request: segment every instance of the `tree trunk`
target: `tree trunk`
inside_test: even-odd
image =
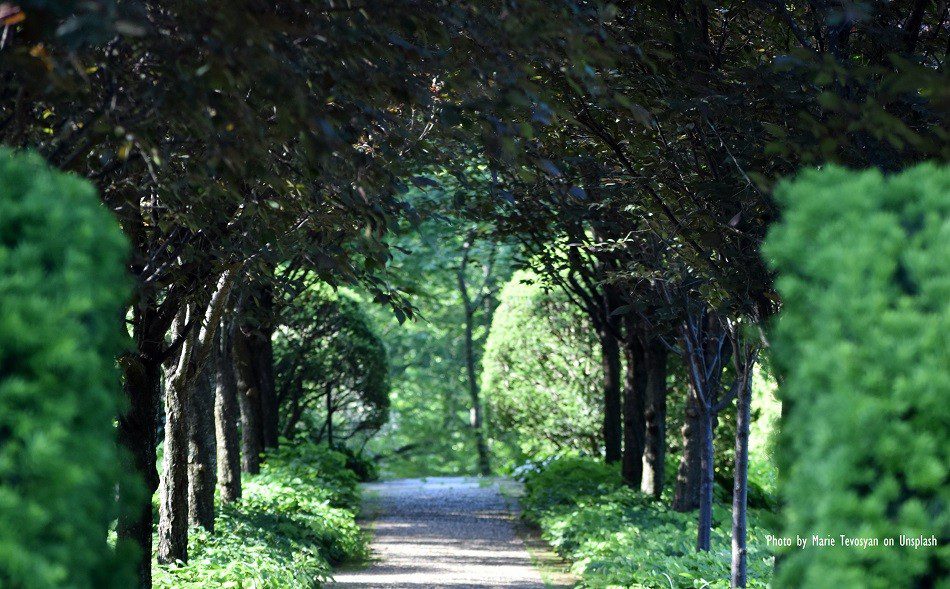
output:
[[[328,446],[332,449],[334,445],[333,436],[333,415],[334,409],[332,399],[332,389],[328,387],[326,395],[326,411],[327,415],[326,420],[326,428],[328,439]]]
[[[751,363],[746,363],[743,383],[737,394],[737,420],[732,517],[732,550],[731,585],[733,589],[746,587],[747,575],[747,551],[746,547],[747,527],[747,502],[748,474],[751,392]]]
[[[119,491],[119,502],[121,509],[117,529],[117,540],[119,544],[131,545],[137,548],[137,560],[138,586],[143,589],[151,587],[152,526],[153,519],[151,498],[158,488],[159,480],[156,464],[159,396],[161,392],[161,366],[159,361],[161,338],[155,340],[139,335],[151,331],[149,326],[137,315],[133,328],[138,347],[137,352],[121,359],[124,392],[129,402],[129,410],[118,419],[118,442],[126,451],[124,472],[130,474],[130,480],[121,485]],[[138,475],[144,483],[145,494],[141,492],[133,474]]]
[[[232,323],[228,320],[222,324],[218,340],[218,351],[216,355],[215,404],[214,409],[216,440],[217,483],[222,503],[229,503],[240,499],[242,494],[241,480],[240,445],[238,427],[239,412],[232,349]]]
[[[470,408],[470,426],[474,434],[478,456],[479,470],[482,475],[487,476],[491,474],[490,459],[483,424],[483,418],[479,386],[476,373],[473,331],[474,316],[472,311],[466,308],[465,319],[465,328],[464,349],[471,407]]]
[[[711,544],[712,511],[713,501],[714,477],[714,458],[713,435],[715,416],[706,412],[700,412],[701,468],[699,515],[697,538],[697,551],[709,551]]]
[[[599,334],[602,356],[602,363],[604,382],[604,412],[603,429],[605,453],[605,462],[610,463],[620,461],[622,456],[622,407],[620,389],[620,356],[619,345],[616,338],[606,330],[602,330]]]
[[[657,498],[661,496],[665,481],[666,442],[667,352],[660,342],[652,341],[646,347],[645,354],[647,377],[647,385],[645,419],[645,436],[643,460],[643,474],[641,490]]]
[[[685,405],[685,419],[682,431],[682,454],[678,469],[672,508],[677,511],[682,512],[695,510],[699,505],[700,500],[701,458],[702,451],[700,413],[699,404],[690,386]]]
[[[247,336],[239,326],[234,330],[233,345],[233,354],[237,385],[241,424],[242,471],[253,475],[260,471],[261,455],[263,448],[263,424],[261,402],[253,361],[251,356],[252,352]]]
[[[187,562],[188,514],[188,449],[189,443],[187,415],[190,387],[183,376],[184,370],[171,370],[166,380],[165,395],[165,431],[163,468],[161,472],[157,555],[158,562],[168,564],[176,561]],[[189,352],[183,349],[182,355],[186,356]],[[182,359],[179,363],[186,363],[188,359]]]
[[[216,441],[214,412],[215,398],[215,384],[212,377],[214,366],[213,357],[202,370],[191,391],[191,404],[188,414],[189,435],[188,480],[188,488],[189,524],[199,525],[209,532],[214,530],[214,492],[216,481],[215,461]]]
[[[266,323],[262,325],[260,333],[255,333],[253,337],[252,356],[261,402],[262,430],[262,442],[264,448],[276,448],[279,443],[279,411],[275,380],[273,344],[271,339],[273,330],[271,326],[272,319],[268,318]],[[269,314],[273,314],[272,303],[266,310]]]
[[[643,458],[645,438],[645,401],[647,382],[645,351],[633,319],[628,317],[626,323],[624,349],[626,365],[623,410],[623,444],[622,476],[625,483],[633,489],[640,489],[643,471]]]

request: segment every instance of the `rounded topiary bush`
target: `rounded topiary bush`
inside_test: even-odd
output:
[[[514,459],[570,450],[599,454],[601,446],[602,402],[600,353],[593,328],[584,313],[559,290],[544,290],[528,272],[518,272],[502,289],[499,306],[494,314],[482,361],[482,388],[489,415],[492,437],[504,440],[515,449]]]
[[[93,187],[87,181],[49,169],[40,157],[0,149],[0,587],[16,589],[129,587],[132,581],[106,536],[116,515],[115,490],[120,475],[114,423],[120,407],[120,379],[115,360],[124,342],[122,322],[130,284],[123,270],[128,246],[115,220],[100,203]]]
[[[946,540],[950,535],[950,492],[948,431],[950,426],[950,180],[950,168],[925,165],[888,177],[876,171],[854,172],[836,168],[807,172],[776,190],[784,210],[784,220],[770,232],[764,251],[778,273],[777,286],[784,304],[774,330],[774,357],[783,379],[779,394],[787,408],[776,453],[784,460],[781,484],[785,502],[786,536],[806,538],[805,550],[792,549],[779,566],[778,587],[888,588],[940,586],[950,565]],[[915,540],[936,538],[937,546],[900,547],[900,535]],[[881,542],[869,547],[842,545],[841,536]],[[812,536],[831,537],[837,545],[820,547],[812,545]],[[892,548],[882,545],[890,537],[896,541]]]

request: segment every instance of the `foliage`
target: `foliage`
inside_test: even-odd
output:
[[[525,495],[521,502],[527,513],[536,517],[548,510],[573,505],[582,497],[592,497],[609,494],[619,490],[622,486],[618,464],[605,464],[601,461],[572,455],[562,455],[534,463],[527,463],[516,470],[516,475],[524,482]]]
[[[346,456],[312,444],[285,445],[267,455],[261,473],[245,481],[244,497],[241,501],[221,507],[214,534],[197,529],[191,534],[189,564],[177,566],[155,566],[155,588],[214,587],[293,589],[321,586],[330,577],[330,565],[365,558],[367,554],[366,539],[356,524],[354,513],[358,500],[355,474],[345,468]]]
[[[618,472],[590,459],[571,458],[552,461],[548,466],[530,470],[525,477],[526,495],[523,501],[527,516],[541,527],[544,536],[557,551],[573,563],[572,568],[582,579],[581,586],[591,588],[626,587],[639,589],[729,587],[730,545],[729,515],[726,506],[717,505],[714,511],[713,545],[719,548],[709,552],[695,552],[695,515],[674,512],[664,504],[622,486]],[[771,575],[772,558],[764,546],[766,533],[753,512],[751,519],[749,551],[750,575],[748,587],[766,588]],[[569,481],[577,491],[564,494],[564,481]]]
[[[280,313],[278,330],[274,341],[276,381],[282,431],[285,436],[305,435],[316,441],[323,440],[327,433],[327,394],[333,413],[334,441],[371,436],[387,421],[390,406],[388,364],[386,350],[362,309],[364,304],[345,294],[336,292],[326,285],[318,283],[295,295]]]
[[[117,515],[115,505],[109,500],[119,479],[119,454],[115,444],[114,418],[121,405],[115,359],[125,343],[121,319],[130,284],[124,269],[128,247],[115,221],[100,204],[90,183],[48,168],[39,156],[2,149],[0,153],[0,586],[14,589],[128,587],[130,572],[107,543],[107,530]]]
[[[391,360],[392,421],[366,448],[379,457],[382,470],[386,476],[415,476],[477,474],[476,450],[469,421],[471,404],[467,389],[464,343],[465,323],[464,306],[458,285],[458,272],[466,235],[474,226],[452,214],[452,203],[466,194],[461,188],[451,186],[449,180],[439,176],[441,188],[424,191],[413,190],[406,197],[420,216],[420,223],[413,225],[405,224],[393,239],[394,257],[390,267],[391,275],[400,290],[409,294],[416,309],[416,320],[400,324],[387,309],[377,307],[367,310],[385,343]],[[489,278],[489,293],[474,318],[473,338],[476,360],[480,357],[492,315],[498,302],[494,292],[495,284],[505,281],[511,274],[511,247],[483,235],[482,227],[475,225],[478,233],[471,250],[467,277],[473,285],[484,279],[484,269],[494,255]],[[484,173],[473,169],[472,175]]]
[[[765,251],[780,274],[777,283],[785,305],[774,328],[775,354],[783,382],[779,392],[789,411],[781,426],[786,535],[877,538],[904,536],[946,538],[950,530],[950,474],[950,449],[945,442],[950,413],[947,397],[950,386],[950,264],[950,168],[927,164],[887,178],[877,171],[854,172],[835,167],[807,172],[780,187],[776,195],[785,207],[784,221],[770,232]],[[941,582],[950,564],[947,547],[883,548],[841,547],[796,549],[781,563],[780,578],[784,586],[853,587],[932,586]]]
[[[531,281],[536,277],[526,272],[518,272],[503,288],[487,342],[483,362],[482,386],[492,426],[492,434],[514,448],[514,459],[571,449],[598,454],[601,447],[601,406],[600,367],[597,344],[589,321],[582,311],[570,303],[562,291],[546,290]]]

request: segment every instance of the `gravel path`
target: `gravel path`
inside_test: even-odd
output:
[[[502,480],[490,482],[472,478],[453,477],[397,480],[365,486],[366,504],[374,515],[372,548],[374,560],[366,569],[337,572],[334,588],[410,589],[427,588],[475,589],[481,588],[545,589],[539,573],[532,568],[530,555],[514,530],[515,500],[501,491],[501,487],[512,483]]]

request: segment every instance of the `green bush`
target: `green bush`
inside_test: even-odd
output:
[[[782,223],[771,231],[764,251],[779,274],[777,283],[784,305],[773,332],[776,366],[784,377],[779,396],[788,406],[780,440],[781,454],[786,457],[780,484],[785,501],[785,536],[832,536],[838,546],[791,551],[780,567],[779,587],[885,588],[946,586],[946,573],[950,568],[950,516],[946,507],[950,504],[950,446],[947,441],[950,417],[950,168],[924,165],[887,178],[876,171],[854,172],[836,168],[807,172],[776,190],[785,210]],[[940,547],[841,547],[840,536],[878,539],[935,535]]]
[[[611,493],[623,487],[618,464],[605,464],[600,460],[567,455],[555,457],[538,463],[529,463],[518,469],[517,473],[524,482],[525,494],[521,502],[527,513],[540,513],[559,506],[572,505],[581,497],[590,497]]]
[[[601,445],[602,403],[602,375],[595,333],[585,314],[569,301],[560,290],[546,291],[537,283],[528,283],[535,278],[527,272],[518,272],[503,288],[486,343],[482,364],[482,389],[488,411],[492,437],[507,441],[515,448],[514,459],[572,450],[599,453]]]
[[[320,587],[329,578],[332,564],[363,559],[368,555],[366,539],[355,521],[354,510],[359,501],[355,475],[345,467],[346,456],[312,444],[284,445],[267,455],[260,474],[245,481],[243,500],[220,509],[214,534],[196,528],[190,536],[189,563],[183,566],[155,566],[154,582],[155,588],[215,587],[293,589]]]
[[[123,267],[129,248],[116,222],[101,205],[92,184],[49,168],[39,156],[2,149],[0,153],[0,586],[10,589],[130,587],[129,570],[107,542],[108,528],[117,515],[113,495],[119,476],[114,421],[121,408],[116,360],[124,342],[122,319],[131,288]]]
[[[572,563],[572,569],[582,580],[581,586],[599,589],[610,587],[641,588],[727,588],[731,560],[730,513],[727,505],[716,504],[714,511],[713,546],[718,548],[708,552],[695,552],[695,514],[676,513],[662,503],[621,485],[618,472],[592,459],[570,458],[556,460],[528,470],[525,475],[526,496],[523,500],[526,516],[540,526],[544,536],[558,552]],[[752,511],[749,522],[749,587],[766,587],[771,576],[773,557],[764,544],[766,532],[756,511]]]

